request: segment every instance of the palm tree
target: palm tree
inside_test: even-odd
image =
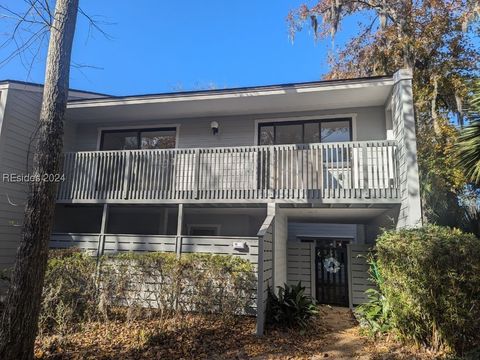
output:
[[[468,179],[477,185],[480,185],[480,81],[474,86],[472,99],[470,103],[470,107],[467,114],[470,123],[466,128],[462,130],[459,140],[459,159],[461,167],[463,168]]]

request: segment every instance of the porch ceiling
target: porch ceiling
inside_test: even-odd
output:
[[[389,208],[282,208],[282,212],[287,216],[289,221],[300,222],[313,222],[317,223],[321,222],[338,223],[367,223],[389,210]]]
[[[250,207],[210,207],[206,206],[200,207],[192,207],[186,206],[183,211],[188,214],[197,214],[220,215],[239,215],[266,216],[266,208],[264,207],[261,208],[259,207],[254,208]]]

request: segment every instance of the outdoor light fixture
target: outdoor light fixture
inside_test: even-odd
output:
[[[241,251],[246,251],[248,247],[247,243],[245,242],[234,242],[233,245],[234,250]]]
[[[217,135],[219,130],[219,126],[218,122],[214,121],[212,121],[210,125],[212,130],[213,135]]]

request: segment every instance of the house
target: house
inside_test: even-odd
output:
[[[31,166],[35,147],[35,135],[40,112],[43,86],[37,84],[11,80],[0,81],[0,269],[11,267],[15,259],[15,255],[20,236],[21,228],[28,189],[27,184],[19,176],[28,174]],[[69,99],[98,97],[103,95],[95,93],[76,90],[69,91]]]
[[[370,287],[365,256],[381,228],[412,227],[420,224],[421,216],[411,73],[401,70],[390,76],[242,88],[116,97],[87,94],[69,101],[65,125],[63,170],[60,175],[55,223],[50,246],[57,248],[75,246],[100,254],[122,251],[200,252],[237,255],[248,259],[256,265],[258,278],[257,301],[258,332],[262,333],[267,288],[301,281],[310,295],[322,303],[351,306],[365,302],[364,290]],[[17,233],[5,223],[5,214],[0,227],[2,233]],[[1,238],[0,251],[13,243]],[[25,111],[18,109],[15,121],[25,116]],[[26,159],[15,150],[19,161]],[[14,132],[21,134],[29,128]]]

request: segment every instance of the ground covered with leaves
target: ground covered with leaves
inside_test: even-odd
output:
[[[434,355],[418,349],[404,346],[388,338],[373,340],[362,335],[357,323],[348,309],[322,306],[319,313],[306,330],[297,330],[267,329],[266,335],[261,338],[254,336],[255,317],[238,317],[228,324],[218,321],[214,315],[209,317],[189,315],[179,318],[162,319],[158,317],[147,319],[127,321],[120,319],[103,322],[86,322],[77,332],[63,336],[44,336],[37,339],[35,355],[39,359],[325,359],[434,359]]]

